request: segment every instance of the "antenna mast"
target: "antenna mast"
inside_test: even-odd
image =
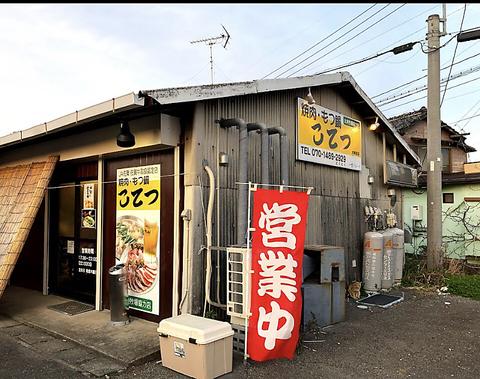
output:
[[[189,43],[193,44],[198,43],[205,42],[206,45],[209,46],[210,52],[210,60],[211,76],[211,80],[212,86],[214,83],[213,58],[213,46],[216,44],[224,42],[223,46],[225,49],[230,39],[230,35],[224,26],[222,24],[222,28],[223,28],[225,33],[221,33],[219,36],[192,41]]]

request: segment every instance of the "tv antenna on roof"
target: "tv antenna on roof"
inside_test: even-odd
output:
[[[212,86],[214,82],[213,65],[213,46],[216,44],[224,42],[223,46],[225,49],[230,39],[230,35],[226,29],[223,25],[221,25],[224,30],[225,33],[221,33],[219,36],[192,41],[189,43],[193,44],[198,43],[205,42],[205,44],[209,46],[210,50],[210,62],[211,74],[211,78]]]

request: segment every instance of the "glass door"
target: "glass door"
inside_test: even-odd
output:
[[[62,183],[50,191],[50,231],[50,288],[52,292],[91,304],[95,302],[96,266],[96,221],[97,186],[96,181],[80,181]]]

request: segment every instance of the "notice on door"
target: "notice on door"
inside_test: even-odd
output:
[[[116,192],[116,263],[125,263],[128,271],[127,279],[129,296],[129,306],[134,309],[158,315],[159,311],[159,273],[160,250],[159,244],[160,226],[160,164],[117,169]]]

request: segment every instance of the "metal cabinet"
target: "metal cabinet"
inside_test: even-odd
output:
[[[302,289],[303,299],[303,327],[307,328],[313,323],[320,327],[330,325],[345,320],[345,256],[343,247],[323,245],[307,245],[304,249],[305,253],[304,258],[303,273],[304,273]]]

